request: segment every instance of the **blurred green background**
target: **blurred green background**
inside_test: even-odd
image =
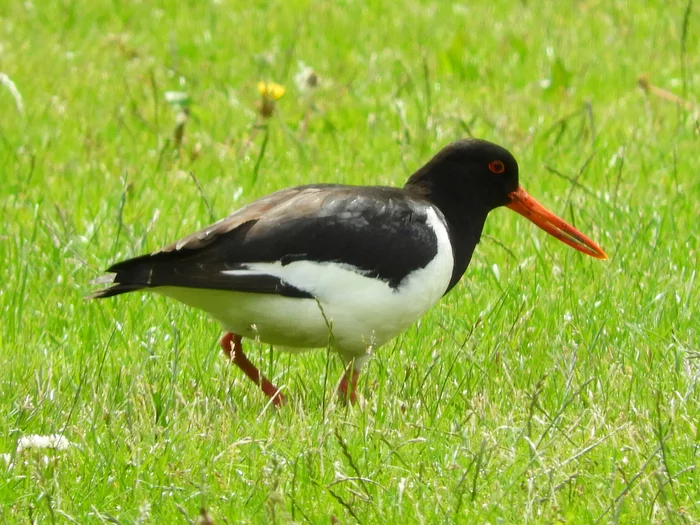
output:
[[[699,462],[698,248],[700,7],[689,1],[437,2],[186,1],[4,1],[0,6],[0,282],[0,518],[5,523],[193,523],[203,507],[215,523],[694,523],[700,520],[697,478]],[[275,189],[314,182],[399,185],[444,145],[465,135],[484,138],[507,146],[519,159],[522,184],[534,197],[599,242],[611,259],[597,262],[570,250],[509,211],[495,211],[463,282],[413,328],[378,351],[360,380],[361,405],[350,408],[339,405],[331,392],[343,369],[338,358],[322,350],[295,357],[249,341],[249,356],[290,393],[292,404],[273,412],[255,387],[220,357],[218,327],[201,314],[160,298],[132,295],[98,303],[83,301],[93,279],[115,260],[158,248]],[[275,81],[286,88],[269,119],[260,116],[259,81]],[[27,436],[61,434],[71,445],[44,449]]]

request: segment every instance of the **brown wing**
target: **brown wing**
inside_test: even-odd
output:
[[[280,212],[291,207],[297,207],[300,211],[308,212],[318,206],[321,194],[327,186],[317,185],[290,188],[278,191],[257,200],[234,212],[228,216],[155,252],[154,255],[158,253],[202,248],[210,244],[223,235],[250,221],[256,221],[268,214],[280,215]]]

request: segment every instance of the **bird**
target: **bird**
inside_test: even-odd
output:
[[[407,329],[456,286],[468,267],[489,213],[504,206],[526,217],[549,234],[582,253],[602,260],[608,257],[597,244],[538,203],[520,186],[518,162],[506,148],[485,140],[471,138],[452,141],[409,177],[403,187],[314,184],[282,189],[250,203],[226,217],[155,252],[115,263],[95,282],[111,285],[88,296],[98,299],[139,291],[154,292],[205,312],[219,323],[225,332],[219,343],[224,353],[277,407],[287,403],[286,395],[256,368],[243,351],[242,338],[256,340],[291,351],[312,348],[330,348],[338,353],[346,366],[336,389],[343,402],[357,403],[357,384],[360,371],[375,350]]]

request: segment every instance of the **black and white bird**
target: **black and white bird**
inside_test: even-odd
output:
[[[248,360],[241,347],[242,336],[289,349],[329,347],[337,351],[347,366],[338,392],[355,402],[357,377],[372,351],[407,329],[457,284],[467,268],[489,212],[504,205],[521,214],[558,239],[587,255],[603,259],[607,256],[597,244],[541,206],[519,186],[518,163],[505,148],[482,140],[468,139],[449,144],[409,178],[404,188],[321,184],[296,187],[278,191],[249,204],[229,216],[154,253],[118,262],[106,270],[111,274],[97,281],[113,285],[92,294],[92,298],[104,298],[135,291],[152,291],[202,310],[219,322],[226,332],[220,343],[225,353],[279,406],[286,397]]]

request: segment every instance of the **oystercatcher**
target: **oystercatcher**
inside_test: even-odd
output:
[[[223,219],[156,252],[113,264],[98,282],[113,284],[90,297],[104,298],[135,291],[152,291],[202,310],[218,321],[226,332],[220,342],[225,354],[279,406],[286,398],[246,357],[241,344],[242,336],[290,349],[328,347],[337,350],[347,367],[337,389],[344,398],[355,402],[358,374],[372,351],[408,328],[457,284],[468,266],[489,212],[503,205],[519,213],[556,238],[583,253],[601,259],[607,258],[600,246],[544,208],[519,186],[518,164],[512,154],[501,146],[482,140],[466,139],[449,144],[410,177],[403,188],[320,184],[285,189],[259,199]]]

